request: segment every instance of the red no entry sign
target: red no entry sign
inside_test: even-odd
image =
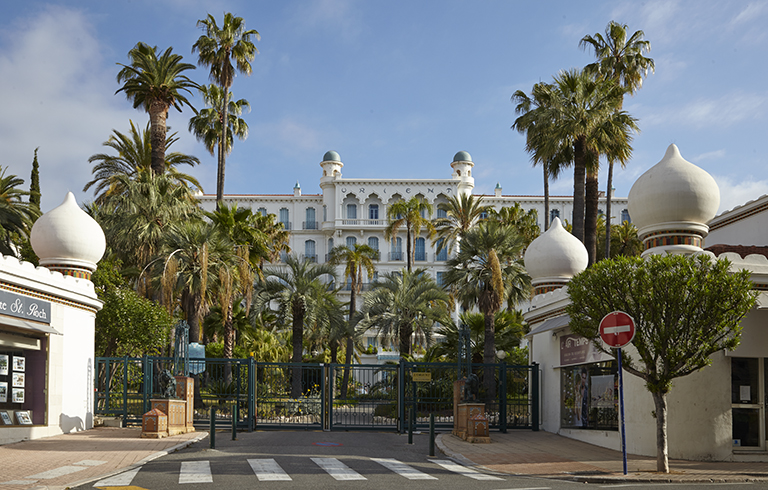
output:
[[[633,319],[626,313],[619,311],[615,311],[606,315],[601,321],[599,327],[600,336],[605,343],[610,346],[616,348],[620,348],[625,346],[633,340],[635,333],[635,324]]]

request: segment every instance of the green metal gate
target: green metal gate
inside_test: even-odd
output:
[[[437,428],[453,427],[454,407],[454,383],[459,377],[460,369],[455,363],[425,363],[401,361],[397,364],[373,365],[258,363],[251,359],[208,359],[190,362],[195,367],[204,366],[205,370],[195,375],[195,426],[206,427],[210,422],[210,408],[216,408],[216,423],[230,428],[234,416],[239,430],[268,429],[359,430],[378,430],[407,431],[409,413],[415,428],[426,429],[430,415],[434,415]],[[161,397],[158,376],[164,370],[173,370],[173,358],[146,357],[140,358],[96,358],[95,411],[97,415],[122,417],[124,424],[140,424],[143,414],[149,411],[150,399]],[[538,431],[539,409],[538,365],[474,364],[471,369],[479,378],[479,401],[485,402],[490,428],[504,432],[509,428],[527,428]],[[301,393],[292,393],[293,379],[301,377]]]

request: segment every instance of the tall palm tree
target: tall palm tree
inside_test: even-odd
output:
[[[411,337],[415,335],[416,340],[429,346],[432,340],[433,328],[436,322],[445,325],[451,322],[448,296],[422,268],[411,271],[404,269],[398,272],[387,273],[379,280],[373,283],[370,291],[365,294],[362,315],[359,325],[361,330],[377,328],[385,345],[398,343],[400,356],[411,355]]]
[[[260,40],[260,34],[255,30],[246,30],[244,19],[227,12],[220,28],[216,22],[215,18],[210,14],[204,19],[198,21],[197,26],[203,28],[205,32],[193,45],[192,52],[197,51],[199,55],[198,64],[210,67],[210,79],[223,90],[222,101],[229,101],[230,97],[228,93],[234,79],[236,70],[247,75],[251,74],[252,68],[250,63],[258,52],[252,39]],[[220,145],[217,174],[217,204],[222,202],[225,170],[225,155]],[[229,121],[228,112],[228,104],[222,104],[222,121]],[[227,142],[226,132],[227,127],[222,124],[220,142]]]
[[[494,208],[489,211],[488,220],[497,221],[499,224],[511,226],[523,239],[524,249],[534,240],[540,235],[540,229],[538,225],[538,218],[537,211],[533,209],[525,211],[519,202],[515,202],[510,206],[505,206],[498,210]]]
[[[579,45],[582,49],[593,48],[597,61],[584,67],[586,71],[602,79],[612,79],[623,87],[632,95],[642,87],[643,78],[648,76],[649,71],[653,73],[655,69],[655,64],[653,59],[645,57],[644,53],[651,51],[651,43],[644,39],[644,32],[640,29],[628,37],[629,27],[611,20],[605,30],[605,37],[598,32],[593,36],[588,35],[582,38]],[[611,202],[613,174],[613,161],[609,161],[606,196],[606,213],[608,217],[606,224],[605,258],[610,257],[611,223]],[[618,108],[622,110],[623,102],[623,96]]]
[[[266,268],[264,272],[264,280],[260,282],[259,306],[264,307],[270,300],[278,303],[280,317],[292,324],[292,339],[293,349],[292,362],[298,364],[302,362],[303,348],[303,333],[306,324],[311,324],[313,317],[317,312],[317,291],[322,289],[322,279],[330,282],[336,279],[335,267],[330,264],[313,264],[307,260],[301,261],[293,255],[288,255],[286,259],[285,267],[279,268]],[[302,392],[301,368],[297,366],[293,370],[291,389],[291,396],[296,399]]]
[[[95,177],[84,186],[83,191],[87,191],[94,186],[95,201],[100,204],[111,195],[120,194],[125,189],[117,185],[116,176],[124,174],[132,178],[139,172],[150,171],[151,161],[150,124],[142,132],[130,121],[130,130],[128,134],[124,134],[116,130],[102,145],[117,151],[117,155],[105,153],[95,154],[88,158],[89,163],[95,164],[91,171]],[[199,164],[199,158],[177,152],[165,154],[165,172],[170,173],[171,177],[180,184],[193,187],[197,190],[202,191],[202,186],[193,176],[179,172],[176,167],[183,164],[193,166]],[[177,133],[173,133],[166,138],[166,151],[178,140]]]
[[[158,48],[140,42],[129,51],[130,65],[118,64],[122,67],[117,76],[117,81],[123,85],[115,93],[124,92],[128,100],[132,101],[134,108],[143,107],[150,117],[151,135],[151,169],[156,174],[162,173],[165,169],[166,133],[166,120],[169,108],[174,106],[180,113],[184,104],[194,109],[183,92],[192,93],[190,89],[199,88],[198,84],[182,74],[185,70],[196,69],[194,65],[182,62],[182,56],[172,53],[172,47],[168,48],[163,54],[158,56]]]
[[[442,218],[436,218],[433,222],[437,244],[436,254],[438,254],[444,249],[451,251],[456,243],[467,231],[478,223],[483,213],[487,213],[492,208],[482,204],[483,196],[477,197],[471,194],[461,194],[452,196],[445,205],[446,217]]]
[[[354,326],[358,320],[356,300],[361,290],[364,270],[369,278],[373,277],[375,270],[374,262],[379,259],[379,252],[367,245],[355,243],[352,248],[345,246],[338,246],[333,248],[330,253],[329,262],[334,265],[344,265],[345,269],[342,277],[350,280],[350,287],[349,319],[346,338],[345,367],[343,376],[341,397],[345,399],[348,385],[349,373],[349,365],[351,364],[354,347]]]
[[[244,98],[236,101],[231,100],[231,92],[226,93],[228,98],[225,104],[225,90],[212,84],[200,87],[200,92],[207,106],[189,120],[189,129],[213,156],[218,149],[219,154],[228,155],[232,150],[234,137],[244,140],[248,134],[248,124],[240,117],[245,109],[250,110],[250,104]],[[223,128],[223,123],[226,109],[227,125]],[[225,138],[221,139],[224,133]]]
[[[413,240],[418,237],[423,228],[430,238],[434,236],[435,230],[434,226],[430,218],[433,211],[433,207],[427,200],[420,196],[415,196],[407,201],[400,199],[388,207],[387,212],[388,224],[385,230],[385,238],[389,240],[396,237],[400,228],[405,228],[406,232],[407,262],[407,270],[411,272],[414,253]]]
[[[31,193],[18,188],[25,183],[23,179],[11,174],[6,175],[7,168],[0,167],[0,253],[18,257],[19,247],[15,240],[22,238],[28,238],[34,221],[40,216],[40,209],[35,205],[21,199]]]
[[[496,313],[501,310],[504,304],[517,304],[528,296],[530,289],[530,279],[522,263],[523,239],[511,226],[502,225],[495,221],[486,221],[481,223],[466,234],[457,255],[447,262],[449,269],[443,276],[445,285],[455,291],[456,296],[465,308],[476,306],[485,317],[485,335],[483,355],[483,362],[488,364],[493,363],[496,355],[494,321]],[[487,372],[483,378],[488,398],[493,399],[495,387],[492,372]]]

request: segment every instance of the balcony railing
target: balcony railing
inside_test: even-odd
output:
[[[288,221],[279,221],[279,223],[282,223],[284,227],[285,230],[289,230],[293,229],[292,226],[292,222]]]
[[[312,263],[317,263],[318,259],[318,255],[317,254],[305,255],[307,254],[302,254],[301,253],[300,258],[301,261],[308,260]]]
[[[302,229],[305,230],[315,230],[319,229],[318,222],[316,221],[312,221],[306,222],[302,222]]]
[[[387,226],[387,219],[342,219],[342,225],[347,226]]]
[[[390,252],[389,255],[389,261],[404,261],[404,253],[402,252]]]
[[[423,262],[428,260],[428,255],[426,252],[420,253],[416,252],[414,256],[414,261],[419,262]]]

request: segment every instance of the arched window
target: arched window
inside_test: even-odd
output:
[[[555,218],[559,218],[560,216],[560,211],[557,209],[552,209],[550,212],[550,224]]]
[[[354,249],[354,245],[356,244],[356,237],[352,236],[347,236],[346,239],[346,246],[351,249]]]
[[[372,220],[378,220],[379,218],[379,208],[378,204],[370,204],[369,207],[369,219]]]
[[[318,262],[317,261],[316,248],[316,244],[314,240],[305,240],[305,258],[314,263]]]
[[[447,247],[444,247],[440,252],[436,254],[436,259],[434,260],[441,261],[447,261],[448,257],[448,252]],[[444,238],[441,238],[437,240],[436,245],[436,250],[441,248],[441,246],[444,242]]]
[[[379,241],[378,237],[372,236],[368,238],[368,246],[373,249],[378,251],[379,249]]]
[[[305,215],[306,220],[304,225],[304,229],[309,230],[313,230],[317,229],[316,220],[316,213],[314,207],[307,207]]]
[[[257,212],[263,216],[267,216],[267,212],[266,208],[262,207],[260,207]]]
[[[425,240],[423,237],[415,238],[414,245],[414,261],[426,261]]]
[[[347,204],[347,219],[357,219],[357,205],[355,204]]]
[[[291,229],[289,217],[289,210],[286,208],[281,208],[279,212],[279,222],[284,224],[284,228],[285,230],[289,230]]]
[[[447,218],[447,209],[443,207],[438,207],[437,212],[437,218]]]
[[[628,209],[623,209],[621,212],[621,221],[622,223],[626,221],[627,222],[631,223],[631,220]]]
[[[390,260],[395,261],[403,261],[402,244],[402,237],[395,237],[397,238],[392,238],[391,245]]]

